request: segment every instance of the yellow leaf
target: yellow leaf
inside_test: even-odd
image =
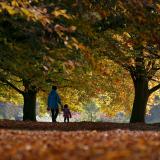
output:
[[[69,44],[66,45],[66,46],[71,49],[72,49],[72,46]]]
[[[78,43],[79,43],[76,38],[72,37],[73,42]]]
[[[72,19],[72,17],[66,13],[66,10],[62,9],[58,9],[60,10],[56,10],[51,13],[56,17],[62,16],[68,19]]]
[[[11,15],[13,15],[17,13],[17,10],[10,6],[6,3],[5,2],[1,2],[0,5],[2,8],[2,9],[7,10],[7,12]]]
[[[26,15],[28,17],[32,16],[31,15],[31,14],[27,9],[23,8],[21,8],[21,10],[25,16]]]
[[[126,32],[123,33],[123,34],[128,37],[131,38],[130,34]]]
[[[20,5],[17,3],[18,2],[14,0],[11,2],[12,6],[17,7]]]
[[[157,9],[157,13],[158,11],[160,14],[160,4],[156,4]]]

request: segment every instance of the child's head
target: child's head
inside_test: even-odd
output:
[[[64,108],[68,108],[68,105],[66,104],[65,103]]]

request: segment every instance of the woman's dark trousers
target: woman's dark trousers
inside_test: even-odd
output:
[[[57,117],[59,113],[59,109],[57,108],[53,109],[51,109],[52,117],[52,122],[56,122]]]

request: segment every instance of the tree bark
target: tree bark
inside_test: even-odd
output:
[[[28,92],[25,92],[23,95],[24,100],[23,113],[23,119],[24,121],[28,120],[32,121],[36,121],[36,96],[37,92],[33,90],[28,90]]]
[[[24,100],[23,113],[23,120],[25,121],[27,120],[32,121],[36,121],[36,99],[37,91],[35,86],[31,85],[31,82],[28,80],[23,80],[23,84],[25,88],[23,95]]]
[[[148,80],[145,79],[145,77],[139,77],[141,78],[136,78],[134,81],[135,95],[134,100],[133,107],[131,115],[130,123],[135,123],[140,122],[144,123],[145,121],[145,116],[146,108],[149,96],[148,87]]]

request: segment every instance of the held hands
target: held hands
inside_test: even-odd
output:
[[[63,105],[61,103],[61,111],[63,111]]]
[[[50,111],[50,109],[51,108],[47,107],[47,111]]]

